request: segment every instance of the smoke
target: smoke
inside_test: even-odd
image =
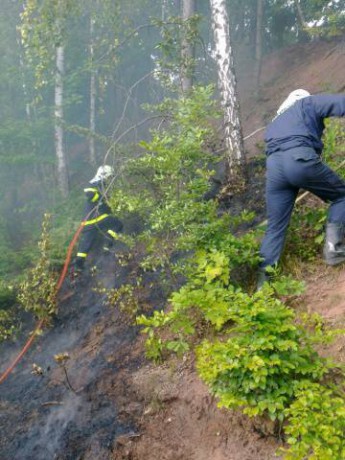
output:
[[[85,402],[81,396],[69,394],[62,402],[53,403],[46,409],[50,412],[46,418],[43,418],[44,422],[41,426],[37,426],[35,435],[30,434],[30,440],[24,440],[22,447],[15,453],[15,460],[31,459],[40,460],[48,460],[57,458],[57,453],[63,451],[66,435],[71,425],[78,425],[78,421],[81,417],[81,413],[83,406],[85,409]]]
[[[38,445],[48,446],[51,453],[57,452],[58,447],[61,443],[61,437],[65,432],[68,425],[71,421],[75,421],[82,406],[82,397],[74,395],[70,395],[59,408],[52,410],[46,422],[46,424],[43,430],[43,435],[41,440],[39,440]]]

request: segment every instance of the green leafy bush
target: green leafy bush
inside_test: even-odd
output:
[[[321,207],[318,202],[318,207],[314,206],[310,208],[300,205],[295,206],[294,214],[292,216],[290,228],[288,232],[283,258],[283,265],[290,268],[292,262],[299,264],[302,262],[312,262],[320,254],[324,238],[324,228],[327,216],[325,207]]]
[[[287,443],[290,444],[290,449],[283,449],[285,460],[303,460],[307,458],[311,460],[343,460],[345,457],[345,401],[344,394],[333,390],[318,383],[313,383],[308,380],[304,380],[298,385],[295,391],[295,399],[289,408],[285,409],[285,415],[289,420],[289,424],[285,427],[285,432],[287,436]]]
[[[12,337],[16,331],[16,327],[14,323],[14,318],[12,314],[8,311],[2,310],[0,308],[0,342],[8,339]]]
[[[15,309],[12,307],[15,307],[17,300],[17,295],[15,287],[3,281],[0,281],[0,342],[8,339],[12,337],[18,328],[16,322],[15,313]]]
[[[147,345],[147,355],[158,357],[158,352],[171,351],[185,352],[190,348],[190,344],[196,342],[200,327],[212,328],[216,331],[220,331],[226,323],[233,320],[233,312],[230,306],[235,296],[242,291],[230,284],[232,269],[236,268],[239,263],[255,264],[258,260],[255,243],[252,236],[247,234],[237,238],[232,236],[226,237],[218,245],[227,251],[200,249],[191,256],[184,267],[184,272],[189,280],[178,292],[174,292],[170,298],[170,308],[167,312],[157,311],[150,317],[142,315],[137,318],[137,323],[144,326],[143,333],[147,333],[150,339]],[[164,329],[166,341],[159,340],[157,335],[161,335]],[[244,250],[240,256],[241,246]]]
[[[26,273],[26,278],[20,285],[19,289],[18,300],[25,310],[33,312],[37,318],[48,320],[56,309],[56,280],[55,275],[51,269],[51,264],[49,255],[50,243],[48,228],[50,216],[46,214],[42,226],[42,232],[41,239],[39,243],[40,257],[34,267]]]
[[[197,349],[197,367],[201,376],[210,387],[212,392],[219,398],[219,405],[230,408],[241,407],[243,412],[251,416],[267,414],[273,421],[277,418],[282,421],[287,407],[295,397],[296,386],[301,380],[308,379],[316,381],[322,378],[328,369],[327,362],[320,357],[313,348],[308,333],[295,323],[295,313],[273,296],[273,291],[268,288],[250,297],[246,293],[235,292],[228,308],[234,323],[222,336],[211,341],[206,339]]]
[[[16,291],[14,287],[2,281],[0,281],[0,309],[4,309],[2,310],[8,309],[15,304],[17,296]]]

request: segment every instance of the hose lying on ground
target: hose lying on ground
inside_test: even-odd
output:
[[[38,322],[34,330],[24,346],[13,362],[11,364],[0,377],[0,384],[4,382],[27,351],[29,349],[35,338],[40,332],[44,322],[44,320],[42,319],[38,321]],[[58,281],[56,287],[56,295],[58,294],[65,279],[68,269],[72,255],[72,252],[74,247],[83,228],[83,222],[77,230],[74,235],[69,245],[66,256],[64,266],[62,270]]]

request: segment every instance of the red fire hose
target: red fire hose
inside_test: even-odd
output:
[[[20,352],[15,359],[11,364],[0,377],[0,384],[4,382],[9,375],[30,347],[34,340],[36,336],[40,331],[45,320],[41,319],[38,322],[33,332]],[[83,228],[83,222],[77,230],[74,235],[69,245],[63,268],[56,286],[56,295],[57,295],[62,285],[67,273],[68,268],[72,255],[72,251]]]

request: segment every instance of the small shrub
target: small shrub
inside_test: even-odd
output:
[[[339,394],[331,389],[317,383],[313,383],[307,380],[300,383],[297,388],[295,394],[296,399],[289,408],[285,410],[285,416],[288,417],[289,422],[285,429],[287,437],[287,443],[291,446],[288,450],[284,448],[285,460],[303,460],[307,458],[311,460],[343,460],[345,456],[345,399],[342,393]]]
[[[50,216],[46,214],[42,226],[42,232],[41,239],[38,245],[40,252],[40,257],[35,266],[27,273],[26,278],[20,285],[18,299],[20,303],[26,311],[31,311],[40,319],[49,319],[56,309],[56,284],[55,275],[51,269],[51,264],[49,256],[50,242],[48,228]]]
[[[15,305],[17,298],[16,292],[13,286],[10,286],[3,282],[0,282],[0,342],[8,339],[13,336],[17,329],[15,323],[15,319],[13,311],[11,311],[11,307]]]
[[[16,331],[16,327],[14,324],[14,318],[12,314],[10,312],[6,311],[0,309],[0,342],[6,340],[7,340],[13,336]]]
[[[313,350],[308,333],[296,324],[294,312],[273,297],[273,291],[268,287],[251,297],[244,293],[234,292],[232,301],[228,308],[234,323],[222,336],[211,341],[206,339],[197,349],[197,368],[202,378],[209,386],[213,394],[219,398],[219,405],[230,408],[240,407],[247,414],[251,416],[267,414],[273,420],[284,420],[285,410],[294,399],[296,385],[305,378],[314,381],[321,379],[328,369],[327,363]]]
[[[310,208],[296,205],[291,221],[291,225],[287,235],[287,239],[283,257],[283,264],[288,265],[292,257],[299,265],[301,261],[308,262],[312,262],[319,255],[324,239],[324,228],[327,216],[325,207],[317,207]]]
[[[9,309],[9,308],[15,304],[17,297],[16,291],[15,291],[14,287],[0,281],[0,309],[5,310]]]
[[[108,289],[103,287],[99,287],[95,289],[97,293],[105,294],[106,298],[105,303],[113,307],[118,306],[120,310],[126,314],[129,318],[133,319],[138,312],[139,306],[139,300],[138,296],[141,288],[140,279],[138,279],[136,287],[129,284],[124,284],[117,288]]]

